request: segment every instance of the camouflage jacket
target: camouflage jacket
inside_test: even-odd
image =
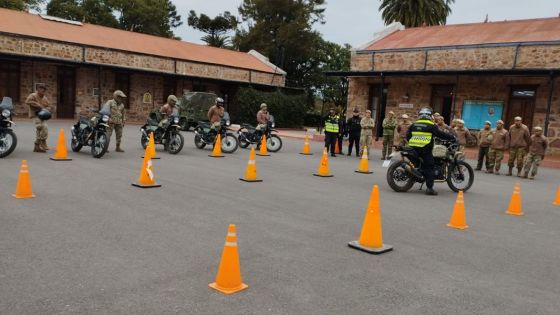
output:
[[[121,125],[119,124],[124,124],[125,118],[125,108],[123,103],[119,104],[114,100],[109,100],[104,106],[109,108],[111,117],[110,118],[110,123]]]

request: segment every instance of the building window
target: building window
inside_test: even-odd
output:
[[[14,62],[0,61],[0,100],[6,96],[12,98],[13,101],[20,101],[20,65],[18,62]]]
[[[126,109],[130,109],[130,97],[131,99],[130,90],[130,74],[128,73],[116,73],[115,76],[115,90],[121,90],[128,97],[123,100]]]

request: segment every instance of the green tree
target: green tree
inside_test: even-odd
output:
[[[239,8],[239,13],[245,25],[238,30],[234,39],[234,46],[241,51],[256,50],[268,57],[270,61],[287,72],[287,86],[309,88],[310,83],[305,80],[307,74],[313,70],[307,65],[312,65],[307,61],[314,56],[317,43],[321,40],[320,34],[312,30],[312,26],[316,23],[324,23],[324,8],[325,0],[244,0]]]
[[[119,27],[118,21],[113,14],[111,6],[105,0],[51,0],[47,6],[47,14],[63,18],[70,20],[79,21],[100,25],[112,27]]]
[[[236,29],[237,25],[237,18],[228,11],[218,15],[212,19],[208,16],[204,14],[197,15],[195,11],[191,9],[188,19],[188,25],[206,34],[208,34],[200,39],[205,42],[210,46],[223,48],[227,48],[228,44],[230,41],[229,36],[226,34]]]
[[[382,0],[379,9],[382,13],[382,17],[387,25],[393,22],[399,22],[408,28],[411,27],[415,27],[437,25],[442,25],[446,24],[447,18],[452,11],[450,5],[456,1],[454,0]]]
[[[45,1],[43,0],[0,0],[0,8],[4,8],[16,10],[25,11],[31,10],[40,11],[41,7],[41,4]]]

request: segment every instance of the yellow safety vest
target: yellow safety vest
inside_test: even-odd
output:
[[[409,147],[424,147],[432,142],[432,133],[430,132],[417,131],[413,131],[411,132],[412,136],[408,143]],[[417,123],[421,123],[430,125],[434,125],[435,124],[431,121],[427,120],[419,120],[415,122]]]
[[[336,133],[340,132],[339,131],[339,116],[335,116],[334,118],[328,117],[325,122],[325,132]]]

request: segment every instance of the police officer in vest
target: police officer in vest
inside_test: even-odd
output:
[[[446,140],[455,140],[454,136],[442,131],[434,124],[432,116],[432,110],[429,108],[423,108],[418,112],[419,119],[409,127],[407,134],[408,145],[413,148],[414,148],[418,155],[423,160],[422,169],[425,179],[427,188],[426,195],[437,195],[437,192],[433,189],[434,181],[434,158],[432,152],[434,140],[433,139],[434,136]]]
[[[332,157],[335,157],[335,145],[338,138],[339,130],[340,132],[339,119],[340,119],[338,115],[336,115],[334,108],[331,108],[328,115],[324,118],[325,143],[328,153],[330,149],[330,153]]]

